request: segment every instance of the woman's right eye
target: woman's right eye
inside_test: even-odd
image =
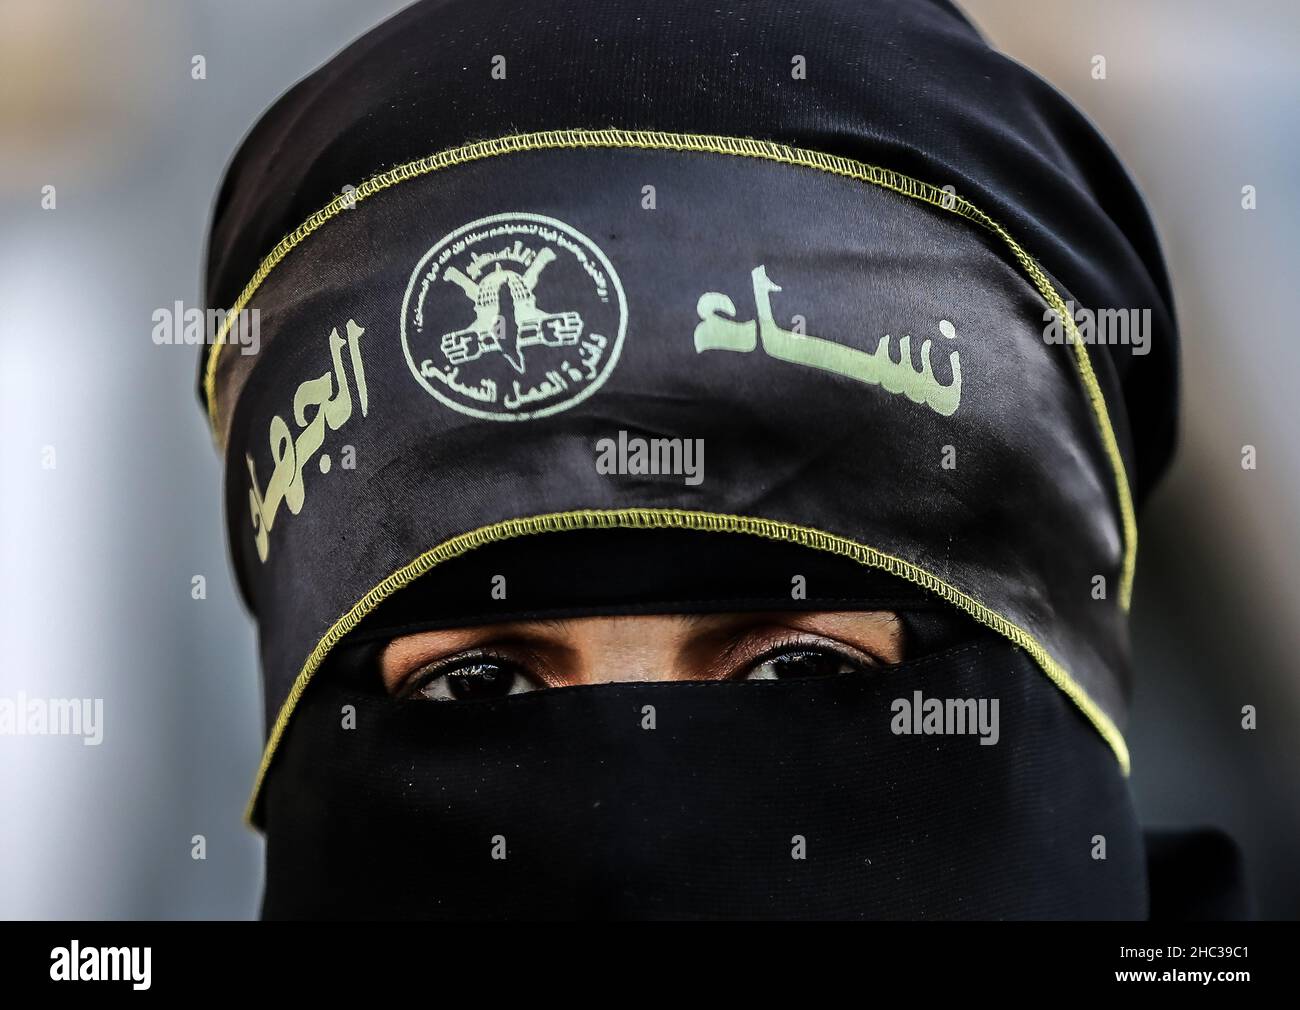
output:
[[[530,692],[536,689],[536,685],[521,666],[508,660],[482,657],[436,666],[424,673],[417,673],[412,679],[414,686],[403,692],[406,697],[437,701],[449,701],[493,699]]]

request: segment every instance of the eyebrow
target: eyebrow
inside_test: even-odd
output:
[[[635,617],[656,616],[673,618],[680,623],[690,626],[699,624],[711,618],[722,616],[714,612],[700,613],[667,613],[639,612],[625,614],[617,613],[584,615],[569,617],[526,619],[512,623],[537,625],[551,631],[562,632],[567,630],[571,624],[578,620],[594,618],[621,617]]]

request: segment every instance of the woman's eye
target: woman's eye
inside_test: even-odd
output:
[[[806,648],[793,648],[787,651],[771,656],[750,668],[743,680],[778,680],[792,678],[824,676],[849,672],[862,669],[862,664],[829,650]]]
[[[536,686],[521,667],[511,662],[492,659],[475,659],[434,671],[421,681],[418,674],[414,679],[418,686],[406,692],[408,697],[438,701],[452,701],[493,699],[534,691]]]

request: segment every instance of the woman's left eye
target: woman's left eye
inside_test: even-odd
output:
[[[480,658],[432,672],[421,680],[418,674],[415,679],[417,686],[407,691],[407,696],[426,700],[449,701],[492,699],[530,692],[536,687],[522,667],[514,663],[496,659]]]
[[[863,664],[830,650],[802,647],[796,647],[764,659],[750,668],[742,679],[747,680],[779,680],[792,678],[825,676],[863,669]]]

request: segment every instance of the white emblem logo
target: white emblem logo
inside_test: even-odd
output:
[[[627,321],[626,299],[618,275],[605,255],[585,236],[557,219],[526,213],[506,213],[476,220],[446,235],[426,253],[413,272],[403,302],[400,338],[413,376],[439,401],[465,414],[489,420],[523,420],[555,414],[585,399],[603,384],[619,359]]]

